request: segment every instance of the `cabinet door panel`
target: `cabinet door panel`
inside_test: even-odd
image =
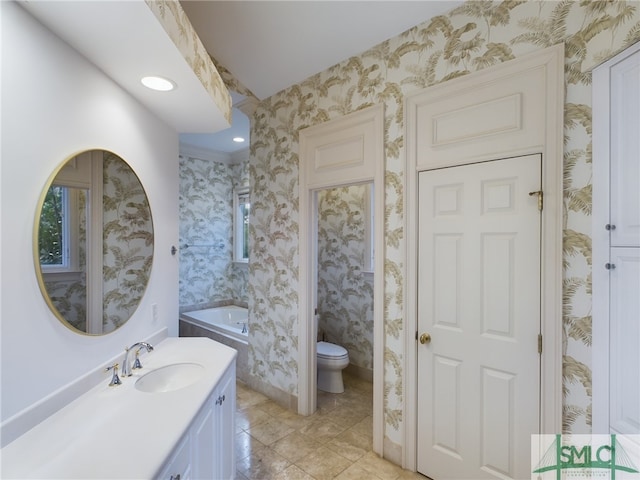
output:
[[[640,180],[640,113],[640,50],[631,55],[611,68],[611,162],[610,166],[611,184],[611,222],[616,228],[611,231],[611,246],[640,246],[640,191],[638,187]]]
[[[610,427],[612,433],[627,434],[637,434],[640,430],[640,371],[638,367],[640,363],[640,324],[640,312],[640,248],[611,248],[611,260],[615,268],[610,271],[611,292],[610,305],[610,354],[609,372],[611,381],[610,400]]]
[[[175,452],[158,478],[162,480],[191,480],[191,475],[190,450],[191,444],[189,435],[187,434],[180,442]]]
[[[214,400],[218,399],[216,414],[218,447],[219,462],[216,469],[217,478],[224,479],[233,479],[235,476],[235,416],[236,404],[235,381],[235,363],[229,369],[221,381],[218,390],[217,396],[214,395]]]
[[[193,477],[197,479],[211,479],[216,478],[214,475],[214,467],[216,442],[214,442],[216,432],[214,412],[211,407],[211,398],[205,405],[194,421],[191,431],[192,451],[192,463]]]

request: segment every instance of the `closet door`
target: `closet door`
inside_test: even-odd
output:
[[[640,256],[640,121],[640,44],[637,43],[595,69],[593,75],[593,327],[593,433],[640,434],[640,371],[637,367],[640,362]]]
[[[610,278],[610,363],[609,367],[610,377],[610,401],[609,424],[611,433],[628,434],[640,434],[640,362],[640,248],[631,248],[617,247],[611,249],[611,265],[616,267],[611,269]]]
[[[610,168],[610,215],[611,225],[615,227],[611,229],[611,247],[640,247],[640,241],[640,50],[612,66],[610,74],[611,123]]]

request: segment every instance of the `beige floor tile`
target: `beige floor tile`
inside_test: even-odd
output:
[[[354,430],[346,430],[326,444],[326,447],[335,452],[354,462],[356,461],[372,450],[372,442],[371,438],[353,431]]]
[[[355,464],[373,474],[379,477],[383,480],[395,480],[403,473],[403,469],[380,457],[376,454],[372,452],[369,452],[358,460]]]
[[[401,474],[398,476],[396,480],[432,480],[427,477],[416,472],[412,472],[407,470],[403,470]]]
[[[366,436],[372,438],[373,434],[373,417],[368,416],[352,427],[350,428],[356,432]]]
[[[245,385],[237,391],[237,408],[244,408],[261,404],[270,401],[269,398],[262,394],[249,389]],[[238,381],[235,386],[241,385]]]
[[[313,477],[318,480],[325,480],[332,479],[351,465],[350,461],[338,454],[324,447],[320,448],[296,462],[297,466]]]
[[[348,428],[352,427],[368,417],[372,418],[370,413],[367,409],[355,406],[344,407],[339,407],[326,414],[323,418],[338,424],[346,426]]]
[[[242,428],[240,429],[246,430],[253,426],[259,425],[260,423],[264,423],[272,419],[270,415],[263,411],[257,408],[253,407],[248,407],[241,409],[237,409],[236,414],[236,426]]]
[[[281,421],[292,428],[298,430],[312,423],[318,419],[318,415],[301,416],[291,411],[287,410],[281,414],[276,417]]]
[[[246,430],[251,436],[268,446],[295,431],[293,429],[276,418],[271,417],[268,421],[260,423]]]
[[[338,406],[340,402],[339,396],[335,394],[331,394],[319,391],[317,393],[317,401],[316,399],[318,413],[322,415],[332,410]]]
[[[276,474],[271,478],[274,480],[314,480],[314,478],[295,465],[291,465],[282,471]]]
[[[334,438],[347,429],[347,426],[338,424],[326,419],[321,418],[298,430],[302,434],[311,438],[321,444],[327,443],[329,441]]]
[[[251,454],[244,458],[236,460],[236,466],[237,472],[245,476],[250,479],[255,479],[262,480],[269,479],[289,466],[291,463],[271,449],[265,446],[261,446],[253,449]]]
[[[379,477],[364,469],[356,464],[353,464],[335,477],[335,480],[379,480]]]
[[[274,417],[282,414],[289,411],[285,408],[272,401],[268,401],[257,406],[259,409]]]
[[[344,373],[344,376],[343,376],[345,384],[354,389],[367,394],[373,394],[373,383],[369,381]]]
[[[331,394],[319,391],[317,399],[318,411],[309,417],[301,416],[283,408],[263,395],[252,391],[245,384],[238,383],[237,419],[236,424],[236,454],[237,480],[257,479],[262,480],[285,480],[289,479],[316,480],[334,479],[341,480],[429,480],[422,475],[406,471],[372,453],[372,386],[368,382],[345,375],[345,392],[341,394]]]
[[[235,440],[235,450],[236,460],[239,460],[251,454],[252,450],[256,448],[265,445],[244,431],[240,431],[242,432],[236,433]]]
[[[317,450],[322,445],[310,437],[294,432],[279,440],[272,445],[271,446],[272,449],[293,463],[294,463]]]

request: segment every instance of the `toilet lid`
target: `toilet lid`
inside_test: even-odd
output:
[[[330,357],[334,358],[337,357],[342,357],[348,355],[348,351],[344,347],[327,342],[317,342],[317,352],[319,356]]]

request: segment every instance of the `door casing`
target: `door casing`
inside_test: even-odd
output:
[[[374,191],[374,249],[375,255],[374,280],[373,431],[373,451],[383,457],[384,416],[383,353],[384,323],[384,104],[379,104],[300,131],[300,158],[299,177],[300,193],[299,252],[300,264],[299,282],[300,288],[299,309],[298,376],[298,414],[311,416],[316,410],[317,377],[316,366],[316,337],[314,311],[316,304],[317,222],[313,222],[317,215],[316,197],[319,190],[347,185],[373,182]]]
[[[486,69],[430,87],[407,97],[405,104],[405,120],[407,153],[405,210],[405,227],[407,242],[405,305],[404,408],[403,412],[405,441],[402,464],[404,468],[415,471],[417,458],[417,313],[418,213],[417,196],[419,171],[531,154],[542,154],[542,185],[544,196],[542,219],[541,312],[542,316],[541,403],[541,433],[562,433],[562,270],[563,132],[564,86],[564,44],[559,44]],[[483,121],[491,117],[493,123]]]

